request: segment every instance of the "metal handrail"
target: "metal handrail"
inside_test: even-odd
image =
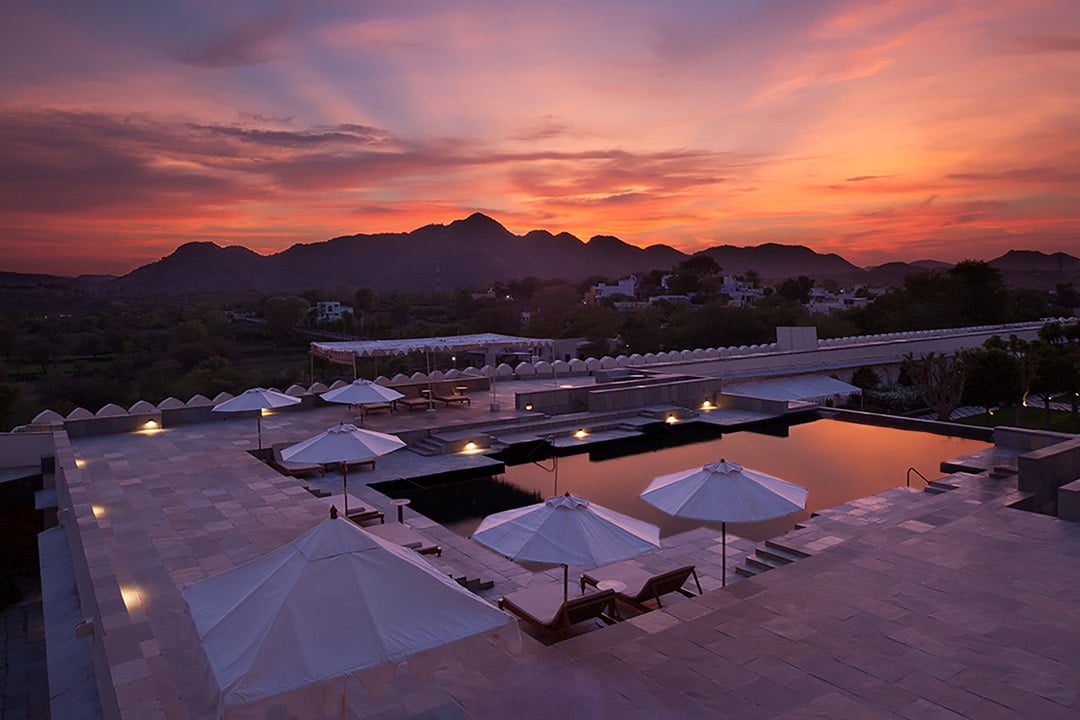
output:
[[[909,467],[907,471],[906,484],[910,489],[910,483],[911,473],[913,472],[921,478],[929,487],[930,482],[925,476],[914,467]]]

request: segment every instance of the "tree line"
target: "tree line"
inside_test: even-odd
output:
[[[222,391],[234,393],[254,385],[285,386],[308,378],[308,343],[313,339],[385,339],[482,332],[553,338],[581,338],[581,356],[772,343],[778,325],[815,325],[820,338],[881,332],[1018,321],[1063,314],[1080,303],[1072,286],[1060,286],[1054,294],[1005,287],[999,272],[984,263],[966,261],[947,271],[915,274],[861,308],[813,316],[802,306],[816,282],[808,277],[791,278],[763,289],[761,300],[752,307],[731,307],[721,290],[720,269],[709,257],[695,257],[678,264],[670,273],[650,272],[638,278],[641,297],[584,302],[588,288],[611,278],[593,277],[579,283],[524,277],[478,289],[426,293],[349,288],[267,296],[244,303],[181,302],[117,303],[50,315],[14,311],[0,321],[0,421],[7,426],[26,422],[46,406],[64,414],[77,405],[93,410],[110,401],[127,406],[139,398],[156,402],[170,395],[185,399],[198,392],[211,397]],[[310,310],[320,300],[338,300],[355,308],[337,326],[313,328]],[[360,367],[361,374],[412,372],[416,358],[395,358]],[[692,302],[620,303],[675,290]],[[760,274],[747,272],[742,282],[761,286]]]

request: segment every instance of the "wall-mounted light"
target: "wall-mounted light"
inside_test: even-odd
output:
[[[668,415],[665,421],[668,425],[675,424],[678,420],[675,415]]]
[[[532,403],[529,403],[525,404],[524,409],[527,411],[532,411],[534,407]]]
[[[701,409],[707,411],[713,409],[714,407],[713,403],[707,399],[702,402]]]
[[[477,446],[475,442],[470,441],[465,444],[464,449],[469,452],[476,450]]]
[[[99,519],[105,516],[106,512],[105,508],[100,505],[92,505],[91,508],[93,514],[96,519]]]
[[[582,439],[588,435],[588,432],[583,428],[578,430],[574,433],[574,437],[578,439]]]
[[[149,430],[157,429],[159,426],[157,422],[153,419],[149,419],[143,424],[143,428]]]
[[[135,586],[130,585],[119,588],[126,607],[129,611],[139,608],[143,602],[140,589]]]

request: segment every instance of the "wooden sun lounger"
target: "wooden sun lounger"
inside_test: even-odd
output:
[[[405,406],[408,410],[421,409],[427,409],[433,407],[433,401],[425,397],[416,397],[414,398],[402,398],[395,401],[397,403]]]
[[[660,573],[651,573],[634,564],[624,561],[592,570],[581,575],[580,584],[583,592],[587,584],[594,587],[605,581],[621,582],[626,588],[616,594],[617,599],[643,611],[653,609],[643,604],[650,600],[655,602],[657,608],[662,607],[661,596],[677,591],[686,597],[695,597],[693,593],[682,587],[692,576],[699,595],[702,591],[696,572],[695,566],[689,565],[676,568]]]
[[[497,607],[507,610],[530,625],[552,634],[559,639],[565,638],[574,624],[597,618],[611,625],[618,620],[614,603],[615,595],[613,590],[598,591],[571,597],[564,603],[563,598],[564,589],[561,584],[552,583],[544,586],[526,588],[499,598]]]
[[[355,523],[361,525],[366,522],[377,520],[381,523],[385,523],[385,518],[384,513],[378,510],[360,506],[362,507],[350,507],[346,517]]]
[[[392,522],[388,524],[383,524],[364,529],[388,541],[413,550],[422,555],[432,555],[441,556],[442,548],[407,525]]]
[[[389,402],[382,402],[380,403],[367,403],[359,406],[359,413],[362,418],[372,413],[384,411],[393,412],[395,408],[393,403]]]
[[[271,464],[281,472],[289,476],[297,477],[316,473],[322,475],[324,471],[322,465],[309,463],[299,463],[282,460],[281,449],[289,445],[276,445],[272,446]]]
[[[463,403],[471,406],[471,400],[468,396],[453,394],[433,394],[433,399],[444,403],[447,408],[452,404],[459,404]]]

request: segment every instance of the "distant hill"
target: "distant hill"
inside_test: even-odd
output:
[[[111,283],[110,291],[124,295],[204,293],[273,292],[296,292],[311,288],[368,287],[378,290],[425,290],[481,287],[492,282],[527,276],[581,280],[592,275],[619,276],[656,269],[668,269],[688,256],[672,247],[658,245],[642,249],[610,236],[596,236],[586,243],[567,233],[556,235],[538,229],[518,237],[493,219],[479,213],[446,225],[428,225],[408,233],[363,234],[335,238],[325,242],[295,245],[280,253],[263,257],[241,247],[224,248],[210,243],[188,243],[163,260],[141,267]]]
[[[577,281],[593,276],[616,278],[652,270],[667,271],[690,256],[664,244],[640,249],[612,236],[598,235],[585,242],[570,234],[535,230],[522,235],[513,234],[494,219],[478,213],[446,225],[431,224],[407,233],[357,234],[314,243],[298,244],[268,257],[239,246],[222,247],[210,242],[188,242],[169,255],[120,277],[104,276],[61,277],[0,272],[0,305],[17,306],[20,299],[84,293],[103,297],[204,296],[235,298],[261,294],[347,287],[369,287],[379,291],[480,288],[490,283],[529,276]],[[805,246],[770,243],[754,247],[717,246],[700,252],[713,258],[726,274],[739,275],[754,269],[766,282],[804,275],[820,280],[833,279],[847,285],[861,283],[876,287],[895,286],[912,273],[949,269],[951,265],[932,260],[859,268],[837,254],[820,254]],[[1062,282],[1080,283],[1080,259],[1064,254],[1013,251],[989,263],[1002,271],[1008,283],[1049,289]]]
[[[740,275],[752,269],[758,272],[764,281],[780,280],[801,275],[818,278],[835,278],[847,275],[859,275],[863,270],[836,254],[820,254],[804,246],[768,243],[752,247],[739,247],[726,245],[710,248],[699,253],[712,257],[726,274]]]

